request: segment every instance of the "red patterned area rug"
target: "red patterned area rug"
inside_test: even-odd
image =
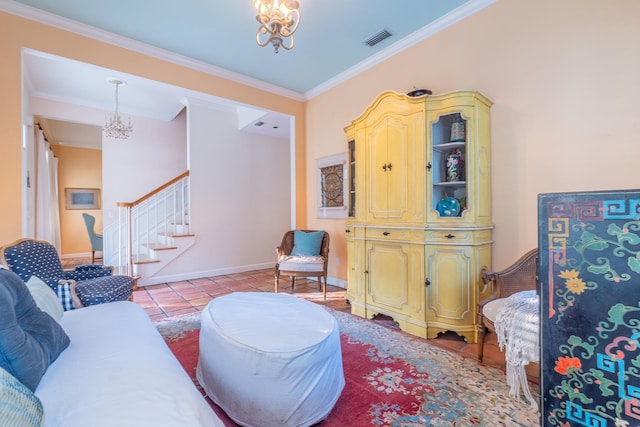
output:
[[[349,314],[327,309],[338,321],[341,333],[341,344],[346,385],[336,405],[326,420],[316,426],[321,427],[341,427],[388,426],[401,427],[424,426],[452,427],[471,426],[489,427],[506,426],[539,426],[539,414],[531,409],[527,403],[510,397],[505,375],[503,371],[478,364],[474,359],[462,357],[431,345],[427,342],[404,333]],[[199,314],[157,322],[158,329],[177,358],[199,388],[195,375],[198,356]],[[237,426],[216,405],[210,402],[219,417],[229,426]],[[538,392],[537,384],[529,384],[533,394]]]

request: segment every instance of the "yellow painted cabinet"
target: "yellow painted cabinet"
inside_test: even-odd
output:
[[[405,122],[406,118],[388,116],[371,126],[367,131],[367,141],[368,165],[367,169],[370,193],[368,198],[367,221],[371,222],[392,220],[397,221],[403,221],[409,211],[408,176],[406,169],[409,156],[408,150],[409,130]]]
[[[475,335],[469,338],[469,334],[476,334],[473,326],[475,322],[475,297],[471,294],[475,291],[468,284],[476,282],[472,274],[470,247],[427,245],[425,259],[427,268],[426,277],[427,306],[426,311],[429,328],[427,338],[435,338],[439,332],[454,330],[475,342]]]
[[[352,165],[351,170],[349,219],[347,223],[348,288],[347,296],[352,306],[352,313],[370,318],[379,313],[393,317],[404,331],[426,338],[431,338],[444,331],[453,330],[472,343],[476,341],[476,310],[480,273],[483,268],[490,268],[492,242],[489,119],[490,100],[476,92],[463,91],[434,96],[410,97],[392,92],[383,92],[364,113],[345,128]]]
[[[414,99],[391,91],[382,93],[371,106],[345,129],[350,142],[349,151],[353,153],[356,164],[354,168],[355,179],[353,196],[355,200],[350,215],[355,219],[369,223],[394,223],[399,224],[424,221],[424,164],[425,104],[424,99]]]
[[[385,314],[393,317],[403,330],[424,337],[425,324],[424,301],[424,275],[423,271],[424,246],[420,244],[389,242],[381,240],[368,240],[365,245],[366,249],[366,268],[365,272],[366,292],[365,298],[366,304],[366,316],[370,318],[377,314]]]
[[[362,317],[366,317],[365,302],[365,290],[364,273],[365,269],[364,258],[365,253],[364,246],[364,240],[357,235],[362,230],[352,226],[347,226],[346,232],[347,257],[349,261],[347,274],[348,282],[347,294],[346,298],[351,302],[351,308],[352,314],[358,315]]]
[[[446,331],[454,331],[465,338],[469,342],[475,343],[477,339],[477,329],[475,325],[477,315],[476,308],[478,300],[488,297],[488,294],[479,295],[480,283],[480,277],[483,269],[488,269],[491,257],[491,245],[488,241],[475,246],[471,240],[467,244],[458,241],[455,245],[427,244],[425,254],[427,303],[426,308],[426,319],[428,327],[427,338],[435,338],[440,333]],[[472,240],[481,240],[482,236],[474,236]]]
[[[490,132],[489,111],[492,102],[477,92],[460,91],[428,98],[426,120],[427,157],[426,162],[428,189],[426,196],[427,212],[427,223],[435,226],[450,225],[460,226],[469,225],[474,226],[491,225],[491,196]],[[451,206],[448,201],[458,206],[448,210]]]

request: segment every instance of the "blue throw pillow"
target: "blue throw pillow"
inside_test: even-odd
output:
[[[324,235],[324,231],[307,232],[296,230],[294,230],[294,246],[291,253],[292,256],[319,256]]]
[[[0,366],[34,392],[49,366],[70,343],[69,337],[58,323],[50,316],[39,309],[24,282],[14,273],[8,270],[0,269]]]

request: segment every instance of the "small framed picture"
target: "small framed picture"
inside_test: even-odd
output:
[[[347,218],[348,197],[347,188],[348,181],[347,158],[347,152],[318,159],[317,161],[318,201],[318,218]]]
[[[86,210],[93,209],[100,209],[100,189],[72,188],[65,188],[66,204],[66,210],[77,210],[82,209]]]

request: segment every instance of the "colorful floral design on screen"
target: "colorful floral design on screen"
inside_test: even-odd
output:
[[[638,342],[640,338],[640,239],[640,194],[636,190],[624,192],[597,192],[554,194],[540,200],[540,272],[543,315],[541,328],[543,339],[542,372],[543,421],[545,426],[631,427],[640,425],[640,354]]]
[[[559,348],[560,352],[569,356],[559,356],[556,360],[554,371],[561,375],[561,379],[556,386],[551,389],[551,395],[564,403],[546,415],[550,425],[563,425],[559,420],[567,419],[585,426],[602,426],[631,427],[629,419],[636,419],[636,425],[640,425],[640,390],[636,385],[640,376],[640,321],[640,302],[638,307],[616,304],[608,311],[606,320],[599,322],[594,335],[583,337],[571,336],[565,344]],[[596,386],[602,397],[596,407],[602,407],[597,411],[588,410],[583,407],[594,402],[594,393],[589,390]],[[604,352],[596,351],[604,345]]]

